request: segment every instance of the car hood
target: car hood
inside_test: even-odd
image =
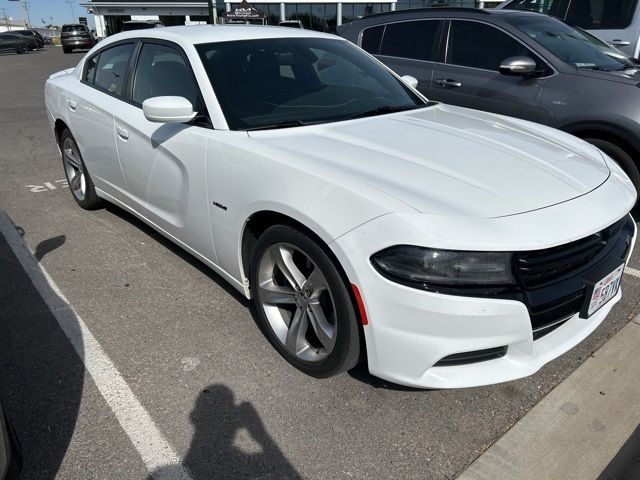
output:
[[[393,197],[423,213],[489,218],[511,215],[531,211],[567,201],[587,193],[605,182],[610,173],[603,157],[595,147],[565,133],[533,123],[458,107],[439,104],[427,108],[348,121],[278,130],[250,131],[250,137],[259,141],[281,161],[286,161],[340,183],[355,182],[368,185]]]

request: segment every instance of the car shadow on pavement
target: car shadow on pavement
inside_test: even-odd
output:
[[[51,479],[56,476],[74,433],[83,390],[85,371],[80,357],[60,327],[58,322],[38,292],[4,236],[0,232],[0,398],[20,441],[24,462],[21,479]],[[41,256],[60,245],[60,239],[53,239],[40,249]],[[40,276],[43,281],[36,280],[39,285],[48,285],[41,271],[34,268],[30,275]],[[17,226],[17,231],[23,236],[23,231]]]
[[[255,408],[248,401],[236,404],[233,393],[226,385],[215,384],[207,387],[199,395],[190,416],[195,432],[188,452],[182,462],[195,480],[220,479],[302,479],[300,476],[268,433]],[[150,480],[177,477],[176,466],[169,465],[151,473]]]

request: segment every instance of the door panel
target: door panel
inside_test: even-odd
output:
[[[435,62],[420,61],[402,58],[380,56],[376,57],[400,76],[406,75],[410,75],[414,77],[418,80],[418,85],[417,89],[424,95],[429,97],[431,92],[432,79],[435,66]]]
[[[473,21],[454,20],[450,24],[446,49],[445,63],[438,63],[434,71],[431,98],[445,103],[517,117],[535,121],[537,117],[544,79],[519,76],[507,76],[499,73],[498,67],[507,58],[517,56],[528,56],[540,63],[540,68],[547,67],[536,56],[517,40],[504,32],[490,25]]]
[[[463,67],[454,65],[438,64],[435,69],[433,86],[429,98],[441,102],[535,121],[537,118],[544,79],[527,79],[517,76],[506,76],[496,72]],[[450,86],[453,82],[461,87]]]
[[[118,160],[114,138],[114,125],[113,112],[121,101],[82,83],[78,83],[77,88],[72,91],[67,91],[66,107],[68,111],[69,126],[77,142],[87,168],[96,187],[120,199],[126,190],[126,186]]]
[[[164,124],[147,121],[140,107],[123,103],[115,113],[116,140],[117,150],[130,197],[128,202],[131,206],[167,232],[216,263],[210,232],[206,227],[209,223],[207,203],[205,159],[209,130],[201,127],[184,124]]]
[[[207,258],[216,263],[209,223],[206,184],[206,152],[210,129],[190,124],[151,122],[145,118],[141,105],[148,98],[164,96],[180,96],[189,100],[196,111],[201,112],[201,98],[195,80],[189,70],[186,58],[176,49],[168,45],[153,43],[144,43],[141,48],[132,84],[131,103],[122,103],[115,112],[115,141],[130,199],[129,203],[159,227]]]

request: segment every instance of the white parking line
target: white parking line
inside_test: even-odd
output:
[[[0,211],[0,231],[3,235],[42,298],[73,345],[106,402],[114,413],[118,421],[138,452],[148,470],[156,480],[191,480],[191,476],[185,467],[181,465],[178,455],[160,431],[119,372],[81,318],[77,315],[60,290],[45,270],[40,265],[29,248],[4,212]]]
[[[625,273],[634,276],[638,278],[640,278],[640,270],[635,269],[630,267],[625,267]]]

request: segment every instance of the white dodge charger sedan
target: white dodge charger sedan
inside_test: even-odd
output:
[[[629,213],[636,200],[635,188],[619,167],[598,149],[562,132],[525,121],[429,102],[412,87],[416,79],[401,78],[366,53],[341,38],[315,32],[275,27],[227,26],[193,26],[129,32],[109,37],[91,50],[75,68],[51,75],[45,86],[47,112],[74,199],[83,209],[96,209],[109,202],[131,212],[202,261],[254,302],[265,336],[289,363],[311,376],[326,377],[352,368],[361,359],[373,375],[404,385],[439,388],[472,386],[501,382],[529,375],[585,338],[603,321],[621,294],[619,285],[637,230]]]

